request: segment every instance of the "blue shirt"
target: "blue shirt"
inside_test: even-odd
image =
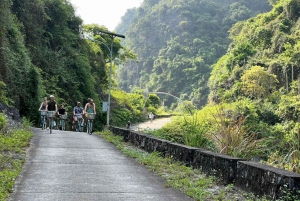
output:
[[[83,108],[81,107],[75,106],[73,112],[74,110],[75,114],[79,114],[83,113]]]

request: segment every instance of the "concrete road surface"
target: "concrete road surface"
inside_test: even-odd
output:
[[[14,192],[8,200],[15,201],[62,201],[66,200],[83,201],[165,201],[178,201],[193,200],[177,190],[170,188],[165,188],[165,183],[163,179],[151,172],[145,167],[138,164],[135,160],[125,156],[110,143],[95,135],[90,135],[83,133],[54,130],[52,134],[46,131],[38,129],[34,129],[35,134],[31,143],[23,169],[15,184]]]
[[[140,124],[134,125],[132,126],[131,129],[136,131],[141,130],[149,129],[154,130],[162,128],[164,125],[170,122],[171,122],[171,118],[162,118],[160,119],[154,119],[153,122],[148,121],[143,123],[138,123]]]

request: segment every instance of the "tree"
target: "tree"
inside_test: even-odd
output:
[[[241,78],[243,85],[242,92],[243,90],[244,94],[253,98],[261,98],[266,97],[275,89],[278,82],[276,75],[271,74],[265,71],[262,67],[258,66],[254,66],[249,70],[247,70]]]

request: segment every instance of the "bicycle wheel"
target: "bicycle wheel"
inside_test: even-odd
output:
[[[52,132],[53,120],[54,119],[50,118],[50,124],[49,122],[50,126],[49,124],[50,134],[52,134]]]
[[[44,127],[44,122],[45,120],[43,115],[41,119],[41,124],[42,130],[46,129]]]
[[[91,119],[90,124],[89,134],[91,135],[92,133],[93,125],[93,121]]]
[[[90,120],[88,120],[87,125],[87,134],[89,134],[90,128]]]
[[[40,123],[42,130],[44,130],[44,126],[43,128],[44,124],[43,126],[44,122],[43,119],[44,121],[43,116],[41,116],[40,122],[42,123]]]
[[[47,122],[46,117],[45,115],[43,118],[43,130],[45,130],[47,125],[46,122],[47,124],[46,120]]]
[[[42,130],[45,130],[46,128],[46,120],[45,116],[43,116],[42,121]]]
[[[65,128],[65,121],[63,120],[61,120],[61,128],[64,132]]]
[[[82,132],[81,125],[81,120],[78,120],[77,124],[78,122],[77,127],[79,132]]]

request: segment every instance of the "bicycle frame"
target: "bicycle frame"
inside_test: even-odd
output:
[[[52,133],[53,121],[53,117],[49,117],[49,123],[50,135]]]
[[[41,125],[42,123],[42,130],[45,130],[46,128],[46,115],[42,115],[41,120],[42,120]]]
[[[47,112],[43,110],[41,110],[41,122],[42,130],[45,130],[46,128],[47,120],[46,115],[47,117]]]
[[[53,119],[55,115],[55,111],[48,111],[47,115],[49,120],[49,124],[50,134],[52,133],[53,123]]]
[[[65,114],[64,115],[60,115],[59,126],[60,129],[64,131],[65,129],[65,124],[67,117]]]
[[[93,124],[93,120],[92,119],[88,119],[87,126],[87,134],[90,134],[91,136],[92,132]]]
[[[90,135],[92,134],[93,124],[93,119],[95,118],[95,114],[91,113],[88,113],[87,120],[87,134],[91,134]]]
[[[80,132],[82,132],[82,126],[81,126],[83,118],[82,119],[82,114],[76,114],[77,120],[77,130]]]
[[[60,119],[60,126],[61,130],[65,131],[63,130],[65,130],[65,120],[64,119]]]

